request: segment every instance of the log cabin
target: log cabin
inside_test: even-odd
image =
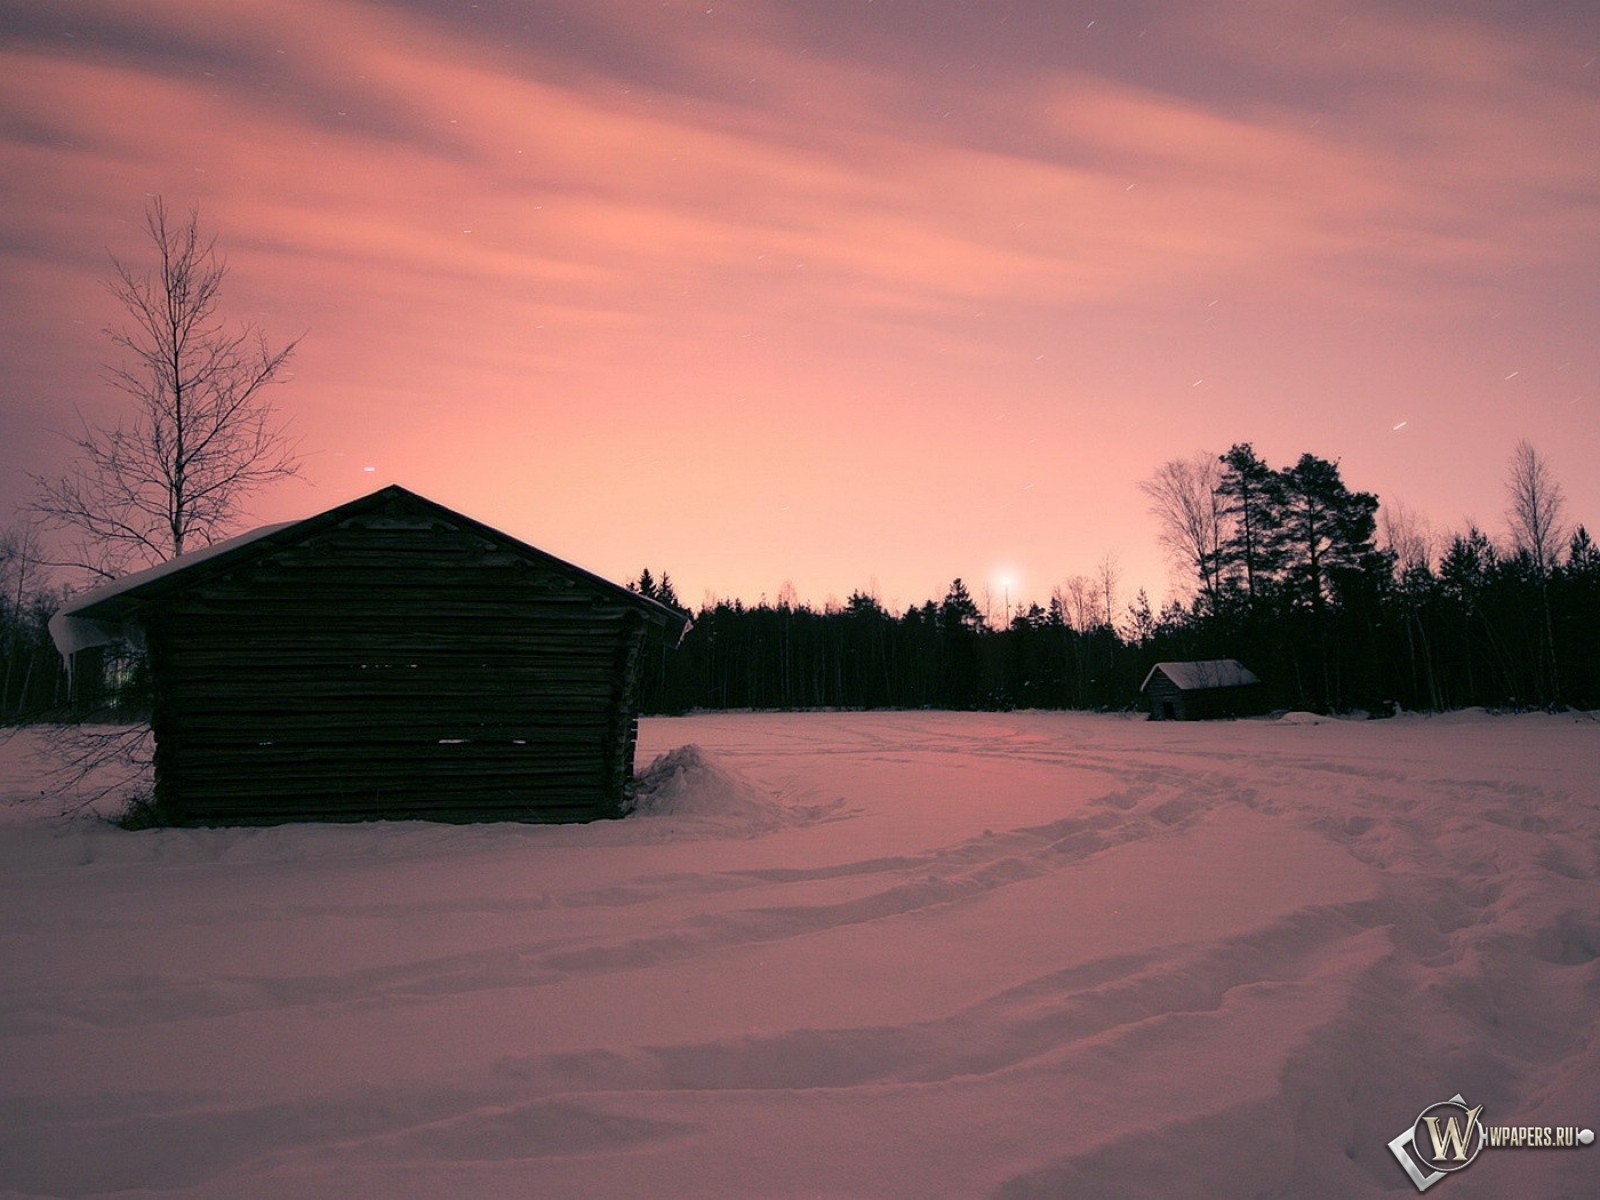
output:
[[[121,639],[145,653],[154,749],[154,809],[163,823],[208,825],[383,819],[567,822],[622,815],[630,802],[641,652],[652,629],[675,645],[687,627],[687,616],[396,485],[300,521],[258,529],[95,589],[71,601],[50,623],[57,646],[66,657]]]
[[[1149,706],[1150,720],[1193,720],[1241,716],[1260,711],[1260,679],[1235,659],[1215,660],[1159,663],[1152,667],[1140,689]]]

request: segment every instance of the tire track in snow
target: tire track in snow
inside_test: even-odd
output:
[[[1065,869],[1108,848],[1147,838],[1177,835],[1204,812],[1204,804],[1186,788],[1176,792],[1111,792],[1093,802],[1099,812],[967,839],[919,853],[807,868],[774,868],[640,877],[630,884],[554,895],[528,908],[531,915],[550,907],[651,907],[670,897],[694,899],[721,893],[786,891],[814,883],[860,878],[878,885],[864,894],[841,900],[768,904],[666,919],[666,931],[648,936],[538,938],[471,952],[321,974],[255,976],[224,974],[182,977],[151,970],[108,983],[92,995],[47,992],[43,1003],[38,981],[22,981],[16,992],[32,999],[11,1001],[0,986],[0,1035],[55,1031],[75,1025],[127,1029],[203,1018],[216,1019],[284,1009],[357,1004],[369,1010],[388,1004],[417,1004],[482,990],[555,986],[572,978],[678,964],[715,952],[787,940],[978,900],[998,889]],[[405,918],[402,905],[385,917]]]

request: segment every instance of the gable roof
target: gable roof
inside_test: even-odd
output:
[[[1245,686],[1261,682],[1256,675],[1233,658],[1214,660],[1158,663],[1152,667],[1140,688],[1141,693],[1145,691],[1156,674],[1160,672],[1180,690],[1186,691]]]
[[[69,602],[50,619],[49,628],[58,650],[68,658],[76,651],[130,637],[137,642],[138,614],[148,605],[312,537],[354,516],[383,509],[399,501],[501,544],[524,558],[573,578],[634,607],[666,630],[670,641],[677,642],[690,624],[687,615],[614,583],[399,486],[390,485],[368,495],[301,520],[264,526],[185,554],[86,591]]]

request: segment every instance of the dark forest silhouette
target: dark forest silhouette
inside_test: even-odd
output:
[[[1261,676],[1268,706],[1336,712],[1489,708],[1600,708],[1600,552],[1585,529],[1560,526],[1560,492],[1525,445],[1513,459],[1510,546],[1499,546],[1475,526],[1432,545],[1397,507],[1378,546],[1378,499],[1346,488],[1337,465],[1308,454],[1284,469],[1273,469],[1242,443],[1226,454],[1168,463],[1143,485],[1163,526],[1163,542],[1192,575],[1193,600],[1154,612],[1143,592],[1117,613],[1106,602],[1112,580],[1078,580],[1043,604],[1008,605],[1007,617],[992,622],[958,577],[943,595],[895,615],[865,591],[819,609],[784,592],[778,603],[720,600],[702,605],[680,647],[649,646],[642,685],[643,712],[660,714],[705,709],[884,708],[1003,709],[1017,707],[1122,710],[1137,708],[1143,678],[1157,661],[1236,657]],[[38,570],[36,545],[14,534],[0,549],[0,722],[56,719],[69,710],[65,672],[45,627],[64,595]],[[137,663],[112,672],[134,686],[99,699],[101,715],[138,716]],[[646,571],[630,586],[681,609],[669,577]],[[1529,534],[1517,515],[1542,489],[1544,518]]]
[[[1600,707],[1600,552],[1582,525],[1558,544],[1560,492],[1526,443],[1517,446],[1509,484],[1513,546],[1500,549],[1475,526],[1449,538],[1436,555],[1400,509],[1378,548],[1378,497],[1346,487],[1337,464],[1307,454],[1281,471],[1270,468],[1248,444],[1167,464],[1143,486],[1162,525],[1163,542],[1192,575],[1194,599],[1154,613],[1143,591],[1119,616],[1058,592],[1046,607],[1028,604],[997,626],[987,621],[959,577],[944,595],[895,616],[864,592],[821,610],[794,601],[748,606],[734,599],[703,605],[677,653],[656,650],[645,681],[645,712],[668,713],[703,708],[905,707],[1126,709],[1136,707],[1143,678],[1157,661],[1237,657],[1262,677],[1271,707],[1388,714],[1395,709]],[[657,582],[647,570],[632,586],[676,605],[667,575]]]
[[[1561,694],[1548,690],[1538,575],[1523,554],[1498,552],[1478,529],[1453,538],[1440,564],[1390,571],[1386,554],[1362,572],[1341,575],[1338,593],[1317,607],[1299,605],[1291,593],[1210,609],[1201,602],[1153,614],[1141,592],[1120,626],[1074,627],[1059,601],[1029,606],[1001,629],[984,622],[957,579],[947,596],[894,615],[860,592],[838,608],[726,601],[702,607],[677,652],[654,648],[645,678],[644,712],[679,713],[701,708],[916,707],[967,709],[1027,707],[1114,710],[1137,707],[1139,686],[1152,665],[1161,661],[1233,657],[1246,662],[1262,677],[1270,707],[1341,711],[1441,710],[1449,708],[1600,707],[1600,552],[1581,527],[1547,584]]]

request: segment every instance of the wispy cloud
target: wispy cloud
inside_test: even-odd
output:
[[[634,504],[677,491],[715,537],[752,540],[777,510],[838,521],[851,486],[885,511],[1022,523],[1021,539],[1088,557],[1146,539],[1131,482],[1201,438],[1246,438],[1353,457],[1365,426],[1388,434],[1398,397],[1431,385],[1484,412],[1488,439],[1507,433],[1496,395],[1468,371],[1474,356],[1517,352],[1548,391],[1528,412],[1534,425],[1592,441],[1600,434],[1555,409],[1600,362],[1550,314],[1596,313],[1592,278],[1600,232],[1600,151],[1593,140],[1595,21],[1556,5],[1512,23],[1481,6],[1176,5],[928,4],[916,14],[834,3],[507,5],[109,1],[91,6],[0,5],[0,169],[9,217],[0,259],[14,280],[2,336],[29,387],[81,399],[104,313],[104,251],[137,256],[142,197],[197,203],[228,249],[240,309],[289,337],[308,327],[293,401],[311,441],[337,449],[377,445],[412,483],[421,473],[501,513],[521,504],[577,523],[561,490],[586,477],[618,505],[584,515],[602,555],[628,542]],[[717,540],[674,530],[676,554],[713,570]],[[19,455],[47,453],[31,419],[0,418]],[[529,438],[544,448],[539,479],[501,482]],[[779,544],[750,551],[741,580],[782,569]],[[874,548],[834,543],[844,570],[862,572]],[[1415,476],[1444,505],[1461,505],[1461,484]],[[1302,379],[1309,399],[1295,414],[1268,400]],[[1010,507],[1017,472],[1042,479],[1021,511]],[[1407,407],[1413,445],[1430,435],[1425,402]],[[1116,492],[1129,512],[1086,512],[1086,497]],[[1378,472],[1402,470],[1392,439],[1372,451]],[[674,467],[717,462],[719,488]],[[1322,402],[1365,377],[1365,392],[1344,407]],[[1013,424],[974,430],[973,417],[998,408]],[[977,527],[949,555],[980,554]],[[52,376],[47,355],[78,364]]]

